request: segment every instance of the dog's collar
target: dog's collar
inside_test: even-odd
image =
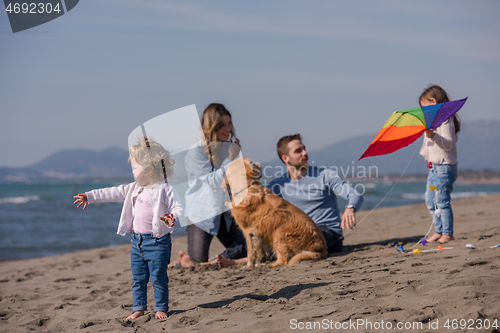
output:
[[[248,187],[247,187],[245,188],[244,188],[241,190],[235,193],[231,193],[233,197],[237,196],[238,195],[244,191],[248,189]]]

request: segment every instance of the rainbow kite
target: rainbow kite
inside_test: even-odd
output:
[[[419,138],[424,131],[428,129],[436,129],[459,110],[468,98],[464,99],[442,103],[394,112],[388,120],[367,149],[359,159],[371,156],[375,156],[388,154],[407,146]]]

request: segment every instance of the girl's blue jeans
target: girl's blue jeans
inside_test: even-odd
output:
[[[429,174],[427,180],[427,186],[425,196],[426,204],[433,218],[436,232],[445,235],[453,235],[453,214],[450,202],[451,200],[451,193],[453,189],[453,184],[457,178],[457,165],[437,164],[433,164],[432,169],[429,170]],[[435,216],[435,209],[437,208],[441,209],[441,216]],[[434,185],[438,190],[430,191],[430,185]]]
[[[155,304],[154,311],[159,311],[168,312],[168,284],[167,267],[170,262],[171,252],[171,239],[169,234],[159,238],[155,238],[152,234],[138,234],[134,233],[132,238],[131,259],[131,269],[133,276],[132,282],[133,302],[132,312],[147,310],[147,285],[150,277],[154,291]]]

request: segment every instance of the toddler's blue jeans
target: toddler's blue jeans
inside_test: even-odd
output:
[[[433,218],[436,233],[441,233],[444,235],[453,235],[453,214],[450,202],[451,198],[451,193],[453,189],[453,184],[457,178],[458,173],[457,169],[457,165],[437,164],[433,164],[428,176],[425,197],[426,204]],[[439,208],[441,211],[440,217],[435,215],[435,208]],[[430,191],[430,185],[436,186],[438,190]]]
[[[150,276],[154,290],[155,304],[154,311],[159,311],[168,312],[168,284],[167,267],[170,262],[171,252],[171,239],[169,234],[159,238],[155,238],[152,234],[138,234],[134,233],[132,238],[131,259],[131,269],[133,276],[132,282],[133,300],[133,305],[132,312],[134,312],[147,309],[147,286]]]

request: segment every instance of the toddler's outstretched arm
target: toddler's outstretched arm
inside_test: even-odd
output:
[[[78,203],[77,209],[78,208],[83,204],[83,209],[84,211],[88,204],[88,202],[87,195],[84,193],[80,194],[79,194],[73,197],[73,198],[77,199],[74,202],[74,204],[76,204]]]

